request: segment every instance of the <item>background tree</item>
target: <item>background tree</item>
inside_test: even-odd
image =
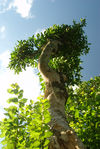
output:
[[[23,98],[23,90],[21,90],[17,83],[13,84],[12,84],[10,89],[8,89],[8,91],[10,94],[14,94],[14,97],[8,99],[8,103],[12,104],[7,108],[5,108],[6,113],[5,114],[6,118],[5,118],[1,121],[0,122],[0,128],[1,132],[0,133],[0,137],[4,139],[0,143],[4,146],[1,148],[6,149],[21,149],[25,148],[28,149],[32,149],[34,148],[39,149],[48,148],[49,138],[52,134],[48,125],[47,124],[50,120],[50,116],[48,110],[49,105],[47,100],[43,100],[43,98],[42,97],[38,97],[38,101],[37,102],[33,104],[33,102],[31,99],[29,104],[26,104],[27,99],[25,98]]]
[[[69,124],[75,131],[82,140],[87,147],[89,149],[99,149],[100,147],[100,110],[100,77],[95,77],[94,79],[92,78],[88,81],[84,81],[80,84],[76,90],[70,89],[69,94],[70,92],[69,96],[68,101],[66,105],[66,110],[67,120],[69,123]]]
[[[52,149],[56,148],[57,149],[61,149],[69,148],[67,149],[76,148],[84,148],[83,144],[74,132],[69,126],[66,120],[65,109],[65,105],[68,97],[68,93],[66,89],[69,85],[73,85],[79,83],[81,78],[80,71],[82,68],[80,65],[81,61],[80,56],[84,54],[87,54],[89,50],[88,46],[87,37],[84,33],[83,29],[87,22],[83,19],[81,19],[81,23],[77,23],[73,20],[73,25],[53,25],[55,26],[48,28],[44,33],[38,34],[37,34],[36,38],[34,35],[27,40],[24,40],[18,41],[18,43],[11,54],[10,62],[9,65],[10,69],[14,69],[16,73],[18,73],[23,70],[21,69],[26,69],[27,66],[30,66],[38,68],[41,75],[45,83],[45,94],[44,98],[48,99],[50,103],[50,107],[49,110],[52,118],[51,120],[50,127],[52,128],[53,136],[50,143],[49,148]]]

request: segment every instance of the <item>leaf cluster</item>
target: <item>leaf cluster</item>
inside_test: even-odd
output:
[[[51,56],[49,65],[58,72],[61,72],[67,76],[67,81],[68,85],[72,85],[80,81],[81,76],[80,71],[82,68],[80,65],[81,62],[80,57],[81,55],[86,54],[89,52],[89,44],[87,40],[87,36],[85,35],[84,28],[86,25],[86,21],[85,19],[81,19],[81,22],[77,23],[74,21],[73,20],[73,25],[68,25],[64,24],[60,25],[54,25],[45,30],[43,34],[42,31],[39,35],[39,32],[36,36],[34,35],[27,40],[23,40],[19,41],[18,42],[14,49],[14,50],[11,54],[11,56],[9,66],[10,69],[14,69],[16,73],[18,73],[22,71],[22,69],[26,69],[27,66],[37,67],[38,60],[43,48],[49,40],[57,40],[61,42],[61,45],[59,45],[59,50]]]

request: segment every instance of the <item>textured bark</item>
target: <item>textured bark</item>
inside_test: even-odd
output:
[[[45,98],[47,98],[49,100],[50,104],[50,113],[52,118],[50,123],[50,127],[52,128],[53,133],[53,137],[52,137],[49,145],[49,149],[84,149],[84,145],[83,144],[72,129],[69,126],[66,119],[65,110],[65,104],[68,97],[63,78],[64,77],[49,67],[48,63],[51,56],[55,54],[56,56],[56,52],[60,49],[58,48],[60,43],[59,42],[55,40],[56,41],[48,41],[48,42],[43,49],[43,50],[39,59],[38,67],[41,74],[44,80],[46,85]]]

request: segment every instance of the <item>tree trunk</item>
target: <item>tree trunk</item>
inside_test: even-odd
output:
[[[60,43],[57,40],[53,41],[48,41],[48,42],[42,50],[43,50],[39,59],[38,67],[41,74],[44,80],[46,85],[45,98],[47,98],[49,100],[50,104],[50,110],[49,108],[52,120],[51,118],[50,126],[53,132],[53,136],[52,137],[49,145],[49,149],[84,149],[84,145],[83,144],[80,140],[75,133],[72,128],[70,128],[67,122],[65,112],[65,106],[68,96],[63,79],[63,76],[58,73],[49,67],[48,63],[51,56],[55,54],[55,56],[58,49]]]

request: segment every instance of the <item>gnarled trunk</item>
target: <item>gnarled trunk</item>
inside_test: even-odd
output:
[[[46,85],[45,98],[47,98],[49,100],[50,104],[50,110],[51,118],[50,127],[52,128],[53,134],[49,145],[49,149],[84,149],[84,146],[73,130],[69,127],[66,119],[65,110],[65,104],[68,97],[68,96],[63,79],[63,76],[58,73],[49,67],[48,62],[49,64],[49,60],[53,53],[53,55],[57,52],[59,44],[60,44],[59,42],[55,40],[56,41],[48,41],[48,42],[43,49],[43,50],[39,59],[38,67],[41,74],[44,80]]]

